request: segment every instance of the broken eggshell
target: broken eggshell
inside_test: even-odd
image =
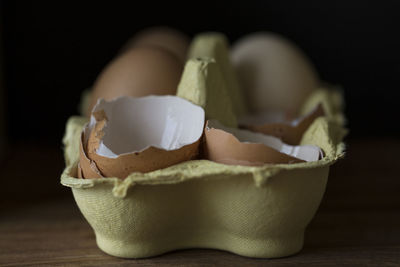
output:
[[[77,172],[77,178],[81,179],[84,178],[82,172],[82,170],[80,166],[80,163],[78,163],[77,169],[78,167]]]
[[[204,126],[204,110],[184,99],[174,96],[149,96],[140,98],[120,97],[108,102],[101,98],[94,108],[90,122],[86,127],[84,143],[88,159],[94,162],[100,173],[105,177],[118,177],[123,179],[133,172],[148,172],[170,166],[194,158],[198,153],[198,149]],[[84,168],[81,162],[82,170]],[[85,175],[85,169],[82,174]]]
[[[322,156],[322,150],[316,146],[311,145],[297,146],[293,146],[285,144],[279,139],[275,137],[249,131],[226,127],[217,121],[213,120],[208,120],[205,129],[205,135],[204,150],[206,158],[213,161],[225,164],[234,165],[257,166],[269,163],[277,164],[280,163],[295,163],[307,161],[318,161]]]
[[[241,127],[252,131],[274,136],[279,138],[285,143],[292,145],[297,145],[299,144],[304,133],[313,122],[317,118],[325,115],[324,109],[320,103],[314,109],[307,114],[301,117],[294,120],[288,121],[287,118],[288,116],[283,113],[264,113],[257,116],[249,116],[242,118],[239,122]]]
[[[78,178],[101,178],[103,177],[99,170],[98,169],[96,163],[88,158],[86,153],[86,149],[84,149],[85,143],[83,141],[88,131],[88,128],[84,128],[84,131],[81,133],[80,148],[79,152],[80,156],[79,164],[78,173]],[[81,177],[79,177],[80,174]]]

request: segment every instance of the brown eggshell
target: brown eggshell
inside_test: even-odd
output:
[[[84,178],[83,173],[82,175],[82,170],[80,166],[80,163],[78,163],[77,170],[77,178],[81,178],[80,179]]]
[[[320,103],[314,110],[302,118],[301,118],[299,122],[295,127],[289,124],[281,123],[271,123],[260,125],[245,125],[241,126],[241,127],[252,131],[274,136],[280,138],[284,143],[292,145],[297,145],[299,144],[304,133],[313,122],[317,118],[325,115],[323,108]]]
[[[96,162],[96,164],[101,173],[106,177],[117,177],[123,179],[133,172],[140,172],[144,173],[168,167],[181,162],[193,159],[197,156],[198,152],[199,140],[197,142],[184,146],[180,149],[168,151],[154,147],[150,147],[140,152],[137,152],[121,155],[116,158],[108,158],[92,152],[89,157]]]
[[[104,135],[103,129],[106,125],[108,119],[103,109],[92,113],[92,116],[96,119],[96,123],[89,135],[87,143],[87,158],[95,164],[99,174],[101,173],[104,177],[117,177],[123,179],[133,172],[148,172],[168,167],[181,162],[193,159],[197,156],[201,137],[195,142],[174,150],[166,150],[151,146],[140,151],[122,154],[115,158],[106,157],[98,154],[95,152],[99,149],[100,142]],[[87,166],[87,161],[85,162]]]
[[[94,85],[89,106],[86,114],[89,115],[98,98],[103,98],[106,100],[110,100],[120,96],[130,96],[137,97],[149,95],[175,95],[177,88],[183,69],[183,64],[171,53],[163,49],[159,49],[152,47],[135,47],[113,60],[102,72],[98,77]]]
[[[103,176],[100,172],[96,165],[96,163],[89,159],[86,154],[84,148],[84,141],[83,143],[84,138],[84,134],[83,131],[81,135],[80,146],[80,157],[79,166],[80,164],[82,178],[102,178]]]
[[[208,121],[205,130],[205,135],[204,149],[205,157],[210,160],[221,163],[231,165],[257,166],[269,163],[290,163],[305,162],[301,160],[282,153],[274,149],[262,144],[241,142],[233,135],[220,129],[208,128]]]
[[[150,147],[139,152],[128,153],[120,155],[116,158],[110,158],[99,155],[96,153],[101,137],[104,135],[102,131],[106,120],[97,121],[96,125],[90,134],[88,142],[88,157],[91,161],[96,163],[96,166],[101,174],[106,177],[117,177],[123,179],[133,172],[148,172],[163,168],[165,168],[181,162],[195,158],[198,152],[198,148],[200,139],[196,142],[182,147],[180,149],[168,151],[154,147]]]
[[[190,41],[189,37],[183,33],[177,30],[171,28],[165,27],[152,27],[139,32],[132,38],[131,38],[121,50],[122,54],[132,48],[139,46],[153,46],[160,47],[167,50],[175,55],[183,64],[186,60],[189,45]]]
[[[104,132],[102,131],[106,124],[108,119],[103,109],[92,113],[92,116],[94,116],[97,122],[96,123],[93,130],[91,131],[90,132],[85,149],[86,152],[88,156],[89,159],[91,155],[95,153],[95,152],[99,146],[101,138],[104,136]]]

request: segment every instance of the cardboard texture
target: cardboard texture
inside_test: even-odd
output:
[[[346,122],[346,119],[342,111],[344,110],[344,103],[343,94],[340,88],[327,85],[324,87],[320,88],[312,93],[306,100],[303,104],[299,112],[299,116],[304,116],[307,114],[311,113],[315,106],[321,104],[324,112],[326,116],[330,118],[330,120],[340,125],[344,126]]]
[[[183,74],[177,90],[177,96],[184,98],[199,106],[203,107],[206,113],[206,119],[216,119],[226,126],[233,127],[237,127],[237,119],[233,108],[233,104],[229,96],[226,82],[219,67],[214,59],[205,58],[189,59],[185,66]]]
[[[144,173],[133,172],[124,180],[113,177],[90,179],[78,179],[79,147],[81,132],[88,119],[81,117],[72,117],[68,120],[64,137],[66,168],[61,177],[61,183],[71,188],[78,207],[95,232],[97,245],[105,252],[118,257],[135,258],[155,256],[172,250],[191,248],[209,248],[225,250],[244,256],[268,258],[288,256],[302,250],[304,235],[304,230],[316,212],[325,190],[330,165],[343,157],[345,147],[342,140],[346,132],[343,126],[340,97],[329,97],[340,93],[329,89],[317,89],[305,102],[301,110],[306,114],[316,106],[314,102],[322,102],[327,115],[316,118],[302,136],[300,145],[316,145],[324,151],[324,157],[318,161],[304,162],[293,164],[266,164],[259,166],[228,165],[206,160],[192,160],[179,163],[166,168]],[[208,73],[203,70],[214,63],[203,59],[187,61],[192,65],[192,71],[185,71],[181,80],[182,86],[189,87],[191,98],[202,104],[206,103],[211,94],[196,98],[195,88],[203,93],[220,94],[210,90],[211,83],[207,78]],[[225,100],[219,100],[220,110],[230,106],[223,105]],[[207,104],[205,110],[207,117]]]
[[[220,70],[227,89],[228,95],[233,104],[233,110],[236,116],[241,116],[247,112],[247,108],[244,99],[242,90],[239,85],[234,68],[231,63],[228,40],[223,34],[215,32],[210,32],[196,35],[189,48],[188,59],[207,58],[211,58],[215,60]]]

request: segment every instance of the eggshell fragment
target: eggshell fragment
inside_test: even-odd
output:
[[[84,148],[86,143],[84,140],[85,138],[84,133],[83,131],[81,135],[80,148],[80,159],[79,163],[80,171],[82,173],[79,174],[79,168],[78,170],[78,174],[83,178],[100,178],[104,176],[100,173],[100,172],[95,162],[88,158]],[[83,130],[86,131],[88,130]]]
[[[184,99],[174,96],[149,96],[140,98],[120,97],[108,102],[101,99],[94,108],[90,123],[88,125],[87,155],[90,160],[94,161],[101,174],[106,177],[115,177],[124,178],[133,172],[147,172],[167,167],[197,157],[198,149],[204,126],[204,110]]]
[[[141,46],[154,46],[162,48],[167,50],[176,56],[183,64],[186,60],[186,58],[190,40],[188,36],[181,32],[175,29],[167,27],[162,26],[160,27],[153,27],[145,29],[137,33],[134,37],[129,40],[122,50],[124,52],[134,47]]]
[[[182,72],[183,68],[183,64],[172,54],[166,50],[153,47],[135,47],[113,60],[102,72],[98,77],[94,85],[91,97],[90,105],[88,106],[87,115],[92,111],[93,106],[97,103],[97,99],[102,98],[106,100],[110,100],[120,96],[128,96],[139,97],[149,95],[175,95]]]
[[[78,163],[77,170],[77,178],[81,178],[80,179],[84,178],[83,173],[82,175],[82,170],[80,166],[80,163]]]
[[[259,166],[268,163],[296,163],[306,161],[315,161],[320,159],[322,152],[318,147],[310,145],[298,146],[292,146],[285,144],[276,137],[269,136],[244,130],[225,127],[217,121],[207,121],[205,129],[205,135],[204,150],[206,158],[217,162],[232,165]]]
[[[92,154],[96,153],[96,151],[100,145],[102,139],[104,135],[103,129],[105,126],[108,120],[104,110],[100,110],[98,111],[92,112],[92,118],[94,118],[95,119],[91,121],[91,127],[92,129],[86,131],[89,132],[89,133],[85,143],[87,144],[85,148],[85,150],[88,154],[90,158]]]
[[[317,117],[324,116],[325,114],[322,105],[318,104],[312,111],[298,119],[288,122],[283,121],[270,123],[258,124],[250,124],[247,122],[251,122],[251,118],[241,120],[241,124],[243,128],[256,132],[262,133],[268,135],[274,136],[280,138],[284,142],[291,145],[297,145],[299,144],[304,133]],[[271,119],[270,117],[265,119]]]
[[[319,84],[319,79],[316,71],[312,64],[302,51],[292,43],[283,37],[275,34],[264,32],[249,35],[241,39],[235,43],[232,49],[232,60],[238,74],[239,80],[248,103],[250,103],[249,108],[251,112],[259,112],[267,110],[287,110],[298,111],[302,104],[311,93]]]

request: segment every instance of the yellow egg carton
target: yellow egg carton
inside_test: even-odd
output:
[[[322,103],[326,116],[317,118],[305,132],[300,144],[316,145],[324,151],[324,157],[317,161],[292,164],[266,164],[262,166],[238,166],[226,165],[206,160],[191,160],[167,168],[146,173],[133,173],[123,180],[116,178],[76,179],[79,159],[79,143],[81,131],[88,118],[75,116],[68,120],[64,138],[66,167],[61,177],[61,184],[71,188],[78,207],[93,229],[100,249],[113,256],[128,258],[140,258],[153,256],[174,250],[192,248],[206,248],[223,250],[249,257],[273,258],[291,255],[302,249],[305,229],[315,214],[325,191],[330,166],[345,154],[342,140],[345,134],[341,92],[332,88],[321,88],[314,91],[303,104],[300,114],[305,114],[314,108],[317,103]],[[242,113],[241,98],[229,60],[228,47],[224,36],[214,33],[201,35],[194,39],[177,94],[203,107],[207,118],[217,118],[226,125],[237,126],[236,114]]]

